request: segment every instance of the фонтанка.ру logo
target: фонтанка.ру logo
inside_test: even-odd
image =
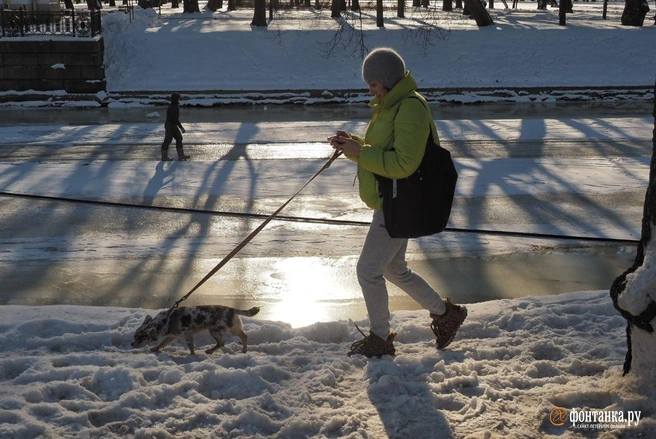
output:
[[[641,416],[641,411],[627,411],[593,410],[573,409],[569,410],[558,407],[553,409],[550,413],[549,419],[552,425],[559,427],[565,426],[569,422],[574,429],[594,429],[598,430],[626,428],[638,426]]]

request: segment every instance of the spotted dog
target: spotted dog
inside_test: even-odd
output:
[[[155,317],[147,316],[142,324],[136,331],[134,335],[134,341],[130,344],[135,348],[139,348],[150,343],[159,341],[159,344],[150,350],[155,353],[183,335],[192,355],[195,355],[194,334],[207,329],[211,337],[215,339],[217,343],[214,347],[207,349],[204,353],[211,354],[224,345],[223,337],[226,332],[241,338],[243,354],[247,351],[247,336],[244,332],[240,315],[250,317],[259,313],[260,307],[254,307],[248,310],[241,310],[218,305],[214,306],[180,307],[161,312]]]

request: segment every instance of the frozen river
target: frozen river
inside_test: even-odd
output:
[[[118,113],[99,109],[94,124],[79,109],[63,123],[59,110],[30,112],[30,121],[21,118],[23,129],[10,124],[0,128],[5,140],[0,148],[0,187],[3,207],[0,212],[0,304],[69,304],[165,308],[181,297],[324,163],[330,152],[324,143],[311,141],[347,123],[361,130],[367,110],[333,108],[323,113],[325,122],[317,122],[317,114],[249,109],[183,109],[191,162],[163,164],[157,160],[160,128],[155,110],[141,109]],[[551,118],[554,113],[581,118],[581,107],[539,109],[543,140],[537,141],[526,134],[528,122],[512,115],[513,109],[468,107],[470,112],[488,120],[475,128],[461,121],[463,108],[448,110],[453,115],[437,121],[443,140],[460,165],[462,195],[456,199],[449,231],[437,236],[410,242],[410,266],[426,277],[443,294],[463,303],[485,300],[609,288],[614,278],[631,265],[640,226],[651,142],[648,122],[632,123],[632,112],[643,112],[633,104],[632,110],[619,104],[616,117],[609,108],[587,108],[599,122],[599,139],[573,134],[574,122],[563,123]],[[284,220],[275,220],[218,273],[188,299],[188,304],[221,303],[238,306],[262,305],[262,318],[285,321],[297,327],[322,320],[359,319],[366,315],[353,271],[369,218],[353,186],[353,167],[347,160],[338,161],[283,212]],[[471,171],[482,163],[520,175],[523,167],[534,166],[536,158],[544,169],[560,169],[571,174],[596,170],[604,179],[588,182],[584,193],[569,188],[534,189],[549,183],[525,182],[514,191],[488,182],[488,196],[476,195],[482,176]],[[512,133],[516,124],[518,134],[506,139],[467,135],[467,129],[496,128]],[[416,309],[416,305],[398,290],[391,289],[392,309]],[[616,133],[633,131],[636,136],[620,136]],[[257,121],[266,111],[266,124]]]

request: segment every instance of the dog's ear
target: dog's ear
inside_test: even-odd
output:
[[[153,318],[149,315],[147,315],[142,325],[143,325],[147,324],[153,320]]]

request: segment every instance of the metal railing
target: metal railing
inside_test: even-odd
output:
[[[5,37],[61,36],[86,37],[93,37],[101,33],[101,10],[77,11],[73,10],[49,11],[27,11],[21,8],[17,10],[0,8],[0,36]]]

